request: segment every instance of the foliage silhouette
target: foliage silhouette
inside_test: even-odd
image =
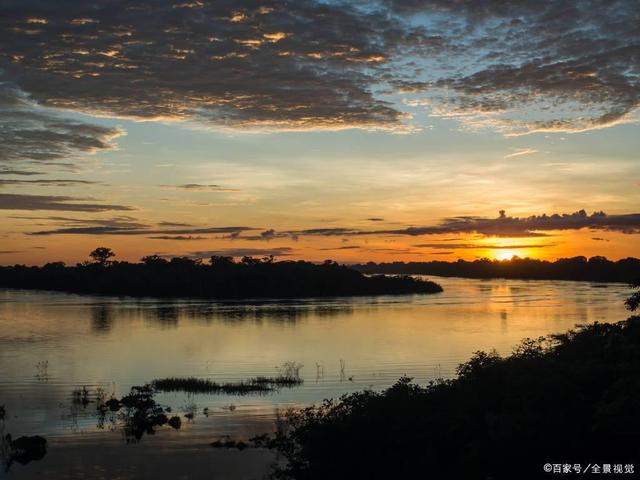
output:
[[[99,247],[88,254],[94,261],[96,263],[102,266],[109,264],[109,259],[115,256],[115,252],[113,252],[110,248],[104,247]]]
[[[631,283],[630,286],[636,290],[625,302],[625,304],[630,311],[636,311],[640,306],[640,279]]]
[[[352,268],[329,261],[319,265],[303,261],[287,261],[275,262],[271,256],[261,259],[245,257],[238,263],[227,257],[212,257],[209,263],[186,257],[176,257],[168,260],[156,255],[144,257],[141,263],[110,261],[114,253],[109,248],[101,247],[90,253],[95,262],[66,266],[61,262],[49,263],[41,267],[20,265],[0,267],[0,287],[53,290],[114,295],[169,297],[199,297],[225,299],[271,297],[284,298],[400,294],[435,293],[442,291],[441,287],[433,282],[414,279],[410,277],[366,276]]]
[[[495,352],[478,352],[458,368],[456,379],[433,381],[423,388],[404,377],[384,392],[362,391],[344,396],[337,401],[327,399],[322,405],[287,412],[280,420],[275,435],[254,438],[254,445],[271,447],[280,452],[288,461],[274,472],[275,478],[290,479],[418,478],[523,479],[544,477],[543,464],[631,464],[640,457],[640,318],[636,316],[615,324],[593,323],[562,334],[524,340],[508,357],[501,357]]]
[[[627,283],[637,281],[640,268],[640,259],[634,258],[626,258],[613,262],[601,256],[590,257],[579,256],[559,259],[553,262],[545,260],[515,257],[510,260],[499,260],[483,259],[471,261],[459,260],[455,262],[434,261],[428,262],[409,262],[373,263],[352,265],[353,268],[366,274],[401,274],[410,275],[417,274],[434,275],[448,277],[535,279],[610,282],[622,282]]]

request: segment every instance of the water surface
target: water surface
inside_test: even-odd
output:
[[[445,290],[442,294],[428,295],[245,302],[176,301],[87,296],[35,291],[0,290],[0,405],[6,406],[5,434],[46,436],[50,449],[43,460],[25,465],[12,465],[10,471],[1,473],[9,478],[168,478],[260,478],[274,458],[269,452],[256,450],[242,452],[211,449],[209,443],[226,435],[240,439],[271,430],[277,410],[304,405],[364,388],[383,389],[405,374],[422,383],[437,377],[453,377],[456,366],[478,350],[494,349],[505,355],[522,339],[564,331],[578,324],[599,321],[616,321],[626,318],[623,301],[629,292],[624,285],[550,281],[488,280],[437,278]],[[74,389],[85,387],[94,395],[98,389],[120,397],[133,386],[170,376],[195,376],[221,382],[277,373],[276,367],[290,360],[302,364],[303,386],[261,396],[161,394],[156,399],[179,414],[194,412],[196,417],[177,431],[164,427],[136,444],[127,444],[121,430],[109,423],[98,425],[94,404],[79,405],[71,400]]]

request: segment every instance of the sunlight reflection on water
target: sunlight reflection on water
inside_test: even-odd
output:
[[[238,302],[175,301],[70,295],[58,293],[0,290],[0,405],[5,405],[8,413],[5,430],[15,436],[41,434],[48,438],[51,452],[40,462],[12,469],[12,478],[36,478],[44,472],[47,478],[138,478],[142,469],[150,468],[144,460],[154,458],[157,478],[170,478],[157,453],[171,445],[186,462],[212,462],[214,457],[227,478],[255,478],[273,458],[265,452],[231,453],[212,452],[207,444],[223,435],[245,438],[271,429],[276,409],[309,404],[364,388],[383,389],[405,374],[423,383],[436,377],[452,377],[456,366],[476,350],[494,348],[505,355],[523,338],[561,332],[580,323],[621,320],[627,316],[622,303],[628,292],[625,285],[566,282],[438,278],[446,291],[437,295]],[[95,405],[72,405],[72,390],[84,386],[120,396],[131,388],[165,376],[195,376],[219,382],[240,380],[261,375],[274,376],[277,366],[288,360],[302,363],[303,386],[260,396],[166,393],[157,395],[157,400],[180,414],[195,407],[196,417],[179,431],[162,430],[136,447],[136,462],[123,444],[120,432],[96,428]],[[69,473],[68,461],[77,462],[75,473]],[[102,458],[92,445],[104,452]]]

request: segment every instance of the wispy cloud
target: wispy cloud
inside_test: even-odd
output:
[[[146,238],[157,240],[170,240],[185,241],[200,240],[207,239],[207,237],[199,236],[194,236],[188,235],[190,236],[178,235],[161,235],[157,236],[151,236]]]
[[[189,184],[169,185],[160,185],[163,187],[168,188],[172,188],[190,191],[209,191],[228,192],[239,191],[236,189],[224,187],[220,185],[214,184],[205,184],[187,183]]]
[[[64,211],[87,212],[122,211],[135,210],[131,207],[122,205],[91,203],[78,203],[86,201],[85,199],[73,197],[63,196],[22,195],[20,194],[0,194],[0,209],[7,210],[51,210]]]
[[[426,243],[413,245],[413,247],[434,249],[438,250],[480,249],[488,249],[492,250],[509,249],[538,249],[552,247],[556,246],[556,243],[523,244],[508,244],[504,245],[496,244],[468,243]]]
[[[7,179],[0,179],[0,187],[4,185],[17,185],[48,186],[67,187],[72,186],[91,185],[100,184],[101,182],[83,180],[63,179],[47,179],[29,180]]]
[[[204,258],[212,256],[230,256],[234,257],[251,256],[288,256],[293,254],[295,250],[290,247],[278,247],[274,248],[266,249],[242,248],[235,248],[215,250],[199,251],[191,252],[190,255],[194,257]]]
[[[529,155],[533,154],[538,152],[538,150],[530,148],[524,148],[520,149],[515,149],[512,153],[508,154],[503,157],[505,159],[522,156]]]
[[[114,148],[113,140],[125,133],[120,128],[110,128],[70,119],[40,106],[14,84],[2,81],[0,69],[0,145],[0,164],[12,165],[25,161],[49,164],[75,157],[81,154],[93,153]],[[32,174],[4,165],[0,172],[24,175]]]

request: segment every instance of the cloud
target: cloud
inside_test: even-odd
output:
[[[7,179],[0,179],[0,187],[6,185],[26,185],[49,186],[53,186],[64,187],[68,186],[91,185],[100,184],[101,182],[82,180],[58,179],[45,179],[29,180]]]
[[[293,249],[289,247],[275,247],[277,248],[265,249],[242,248],[201,251],[191,252],[190,256],[201,258],[215,256],[229,256],[233,257],[252,256],[288,256],[293,254]]]
[[[629,234],[635,234],[640,233],[640,213],[608,215],[603,212],[595,212],[589,215],[583,210],[569,214],[536,215],[521,218],[508,216],[502,210],[497,218],[470,217],[458,217],[446,219],[436,225],[372,232],[368,233],[411,235],[409,236],[461,233],[476,233],[488,236],[515,237],[529,237],[546,236],[545,232],[557,230],[579,230],[585,228],[595,230],[616,231]]]
[[[375,222],[381,222],[385,220],[383,218],[375,217],[370,217],[372,218],[367,218],[368,221]]]
[[[39,106],[25,93],[12,84],[0,81],[0,148],[0,164],[12,165],[18,162],[34,162],[44,164],[51,164],[63,159],[67,160],[81,154],[94,153],[100,150],[108,150],[114,148],[113,140],[124,133],[121,129],[104,127],[63,117]],[[24,175],[38,174],[3,166],[1,173]],[[0,67],[0,80],[3,73]]]
[[[403,123],[408,116],[383,96],[384,92],[422,94],[420,99],[407,99],[407,105],[426,105],[432,115],[455,118],[470,128],[491,128],[510,135],[544,131],[580,131],[632,121],[640,103],[639,63],[640,33],[636,27],[640,3],[623,0],[519,0],[515,1],[377,0],[366,2],[299,0],[292,2],[241,0],[199,0],[195,2],[159,2],[152,0],[119,3],[116,9],[110,0],[45,2],[38,0],[7,0],[0,9],[0,36],[11,39],[0,52],[3,75],[31,95],[29,103],[93,114],[147,120],[194,121],[217,127],[282,130],[360,128],[411,129]],[[78,125],[79,139],[68,120],[52,119],[49,112],[18,108],[19,113],[3,114],[10,124],[22,124],[19,144],[11,148],[13,157],[40,159],[42,155],[62,158],[73,153],[111,148],[111,140],[121,132],[96,126]],[[12,94],[11,110],[20,107],[22,97]],[[37,135],[23,125],[39,125]],[[42,147],[44,141],[52,141],[52,149]]]
[[[191,225],[186,223],[176,222],[166,221],[162,221],[158,223],[159,226],[176,227],[189,227],[193,225]]]
[[[392,57],[408,53],[425,42],[423,28],[416,28],[382,8],[372,8],[355,3],[300,0],[289,2],[242,0],[203,0],[192,5],[144,0],[120,3],[116,9],[110,0],[81,2],[62,0],[52,4],[35,0],[11,0],[3,3],[0,19],[0,36],[11,39],[0,53],[9,78],[18,79],[20,87],[44,105],[96,114],[138,119],[191,120],[227,127],[291,129],[364,127],[397,128],[403,114],[372,93],[380,77],[374,73]],[[37,25],[28,22],[34,15],[47,21]]]
[[[146,237],[150,239],[161,240],[173,240],[182,241],[201,240],[205,239],[208,237],[197,236],[171,235],[159,235],[161,236],[156,236]]]
[[[346,227],[320,228],[276,232],[275,230],[269,230],[269,238],[284,238],[288,236],[317,236],[330,237],[337,236],[396,235],[416,236],[431,235],[470,234],[500,237],[546,237],[550,231],[563,230],[579,230],[587,228],[594,230],[613,231],[629,234],[640,234],[640,213],[606,215],[603,211],[588,214],[583,210],[568,214],[545,214],[526,217],[508,217],[504,211],[500,211],[498,217],[492,218],[466,216],[447,218],[433,225],[404,227],[405,228],[378,230],[367,230]],[[264,239],[263,236],[241,236],[237,233],[233,239]],[[447,248],[454,248],[454,244],[445,244]],[[464,248],[465,244],[458,244],[459,248]],[[500,248],[516,248],[515,245]],[[523,248],[528,246],[518,245]]]
[[[452,250],[465,249],[513,249],[524,248],[528,249],[537,248],[546,248],[556,246],[556,243],[526,244],[513,244],[503,245],[491,244],[469,243],[446,243],[442,244],[434,243],[429,243],[425,244],[417,244],[412,246],[414,247],[435,249],[437,250],[448,249]]]
[[[0,167],[0,175],[9,175],[28,176],[41,175],[46,174],[43,172],[34,171],[26,170],[19,170],[7,168]]]
[[[89,219],[91,220],[71,219],[60,217],[48,217],[47,219],[59,222],[61,225],[57,228],[29,232],[30,235],[43,236],[64,234],[69,235],[144,235],[150,238],[168,240],[194,240],[204,238],[197,236],[206,234],[237,233],[256,229],[252,227],[240,226],[206,227],[198,227],[185,225],[181,228],[159,228],[137,222],[132,217],[118,217],[111,219],[103,220]],[[179,227],[182,225],[169,222],[161,222],[158,226],[175,226]]]
[[[0,194],[0,209],[5,210],[52,210],[65,211],[88,212],[100,212],[114,210],[122,211],[133,210],[133,208],[128,206],[90,203],[76,203],[79,201],[86,201],[81,198],[62,196],[21,195],[19,194]]]
[[[434,33],[441,33],[446,40],[448,60],[438,62],[438,74],[410,80],[398,79],[395,84],[401,90],[428,93],[427,105],[435,115],[457,119],[470,128],[491,128],[509,135],[525,134],[535,132],[573,132],[605,127],[636,120],[632,117],[640,105],[640,84],[637,79],[640,72],[640,33],[634,20],[640,15],[640,3],[621,0],[603,1],[593,0],[571,1],[539,0],[503,1],[385,0],[385,4],[393,11],[412,18],[417,15],[433,19]]]
[[[521,156],[533,154],[538,152],[538,150],[529,148],[523,148],[521,149],[515,149],[512,153],[508,154],[503,157],[505,159]]]
[[[172,185],[160,185],[163,187],[181,189],[191,191],[211,191],[232,192],[238,190],[220,186],[215,184],[202,184],[188,183],[190,184]]]

